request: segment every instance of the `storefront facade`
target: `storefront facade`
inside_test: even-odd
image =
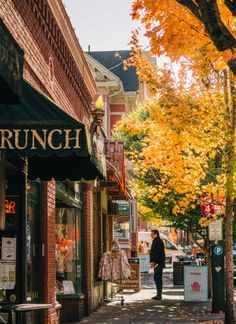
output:
[[[114,181],[113,179],[115,173],[108,169],[108,175],[112,179],[109,182],[109,202],[117,206],[116,217],[112,217],[113,221],[113,238],[119,241],[121,246],[127,253],[129,257],[135,257],[137,254],[137,219],[138,217],[136,200],[132,198],[126,187],[127,178],[128,173],[132,174],[131,167],[127,160],[124,157],[124,146],[122,141],[112,141],[111,139],[114,126],[124,115],[135,108],[138,100],[140,87],[137,75],[134,67],[124,72],[122,61],[128,59],[131,53],[128,51],[101,51],[97,52],[86,52],[86,58],[90,68],[94,75],[99,92],[103,94],[105,106],[104,126],[104,130],[107,137],[106,150],[108,161],[115,167],[117,175],[120,180]],[[121,212],[125,204],[126,213]],[[114,185],[112,189],[112,182]]]
[[[3,20],[2,27],[12,38],[22,56],[17,62],[20,72],[12,71],[13,63],[7,62],[9,75],[7,79],[3,78],[0,68],[0,85],[6,95],[0,97],[1,120],[0,125],[0,178],[1,184],[0,201],[1,227],[0,236],[2,248],[1,253],[2,283],[0,282],[0,303],[16,304],[23,303],[36,303],[49,306],[45,311],[31,312],[23,319],[16,323],[55,323],[79,319],[92,311],[91,288],[91,259],[90,248],[92,240],[90,223],[93,212],[93,179],[104,177],[103,170],[87,129],[91,122],[91,104],[96,88],[63,6],[59,0],[53,7],[51,1],[9,1],[0,1],[0,16]],[[5,37],[6,43],[10,49],[10,40]],[[6,46],[1,44],[1,50],[3,54]],[[16,79],[20,75],[20,84]],[[2,60],[1,68],[5,68]]]

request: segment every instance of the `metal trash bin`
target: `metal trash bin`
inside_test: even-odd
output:
[[[179,261],[177,262],[173,262],[173,285],[184,285],[184,266],[187,265],[187,266],[189,265],[193,266],[198,264],[194,261]]]

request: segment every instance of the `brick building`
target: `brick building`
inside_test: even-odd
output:
[[[77,320],[91,312],[94,307],[94,293],[92,289],[95,264],[93,257],[94,250],[97,245],[101,247],[105,239],[95,233],[101,224],[101,214],[104,220],[103,227],[106,223],[106,194],[94,179],[101,179],[105,177],[103,154],[96,149],[92,134],[87,131],[96,129],[96,120],[92,114],[92,103],[97,91],[95,83],[61,0],[0,0],[0,107],[1,111],[0,132],[0,175],[1,187],[0,192],[1,242],[0,277],[0,303],[5,306],[1,309],[7,313],[17,305],[27,302],[29,309],[32,302],[45,311],[28,312],[23,317],[19,316],[21,309],[18,305],[17,323],[48,324]],[[104,245],[99,252],[104,251]]]

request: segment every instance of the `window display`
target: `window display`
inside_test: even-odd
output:
[[[81,287],[81,250],[80,227],[80,214],[78,208],[68,207],[62,208],[58,207],[56,210],[56,268],[57,294],[75,294],[81,291]]]

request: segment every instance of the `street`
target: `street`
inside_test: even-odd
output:
[[[207,302],[184,302],[183,287],[173,287],[173,275],[172,268],[166,268],[164,271],[164,282],[163,301],[155,301],[150,298],[155,294],[155,289],[152,274],[142,274],[142,290],[137,293],[124,292],[124,306],[122,307],[119,302],[114,302],[104,305],[90,316],[83,319],[80,323],[94,324],[101,323],[134,324],[171,323],[181,322],[182,323],[223,323],[224,314],[211,314],[211,301]]]

